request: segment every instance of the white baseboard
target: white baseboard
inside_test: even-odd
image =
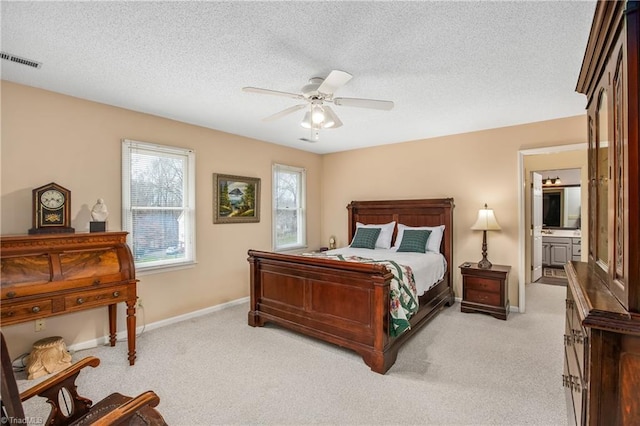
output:
[[[139,335],[144,331],[148,331],[163,327],[205,315],[250,301],[248,296],[242,298],[188,313],[169,318],[148,324],[144,324],[136,327],[136,334]],[[70,345],[67,349],[71,352],[92,348],[103,345],[107,345],[109,341],[108,335],[98,338]],[[126,341],[127,334],[126,330],[119,330],[116,335],[117,341]]]
[[[511,306],[510,307],[509,312],[518,312],[519,314],[519,307]],[[460,303],[462,300],[462,298],[460,297],[456,297],[454,298],[457,303]]]

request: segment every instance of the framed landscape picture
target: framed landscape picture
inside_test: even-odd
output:
[[[213,173],[213,180],[214,194],[213,199],[214,223],[247,223],[260,221],[260,179],[240,176]]]

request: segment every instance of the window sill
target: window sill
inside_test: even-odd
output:
[[[141,276],[174,271],[178,270],[194,268],[198,263],[195,261],[185,261],[185,262],[168,265],[162,265],[150,267],[136,267],[136,276]]]
[[[309,251],[308,250],[308,246],[304,245],[306,246],[299,246],[283,249],[274,249],[273,251],[277,253],[290,254],[297,254],[305,252]]]

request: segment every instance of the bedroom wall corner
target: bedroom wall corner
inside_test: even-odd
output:
[[[72,224],[78,232],[87,232],[90,206],[99,198],[104,198],[109,208],[109,230],[121,230],[121,139],[125,138],[194,149],[196,153],[196,225],[197,263],[194,267],[151,274],[139,274],[138,294],[144,301],[144,316],[139,316],[138,323],[153,323],[246,297],[249,293],[248,249],[271,250],[271,183],[272,163],[277,162],[307,168],[308,245],[313,248],[320,245],[321,167],[322,159],[320,155],[159,117],[127,110],[1,80],[2,157],[1,162],[1,234],[24,234],[31,226],[31,192],[33,188],[54,181],[72,191]],[[212,173],[221,173],[261,178],[261,214],[259,223],[213,224],[213,196]],[[48,318],[46,335],[62,335],[68,345],[102,337],[107,333],[106,308]],[[43,337],[41,333],[35,333],[33,323],[24,323],[2,329],[15,350],[28,350],[33,342]],[[125,329],[121,320],[118,329]]]
[[[486,203],[493,209],[502,231],[488,233],[488,258],[493,263],[513,266],[509,278],[509,298],[512,306],[518,306],[519,294],[519,214],[518,186],[521,182],[518,173],[518,151],[527,148],[583,143],[586,115],[560,119],[401,143],[390,145],[326,154],[323,160],[323,214],[322,239],[326,240],[331,235],[336,235],[338,247],[347,245],[347,204],[353,200],[373,200],[453,197],[455,202],[454,217],[454,290],[457,297],[461,297],[461,277],[458,267],[464,261],[476,262],[481,259],[482,233],[470,229],[476,219],[478,210]]]

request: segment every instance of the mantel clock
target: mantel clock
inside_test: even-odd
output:
[[[32,206],[32,228],[27,232],[31,234],[58,233],[72,233],[76,231],[71,226],[71,192],[67,189],[53,182],[46,185],[33,189]]]

